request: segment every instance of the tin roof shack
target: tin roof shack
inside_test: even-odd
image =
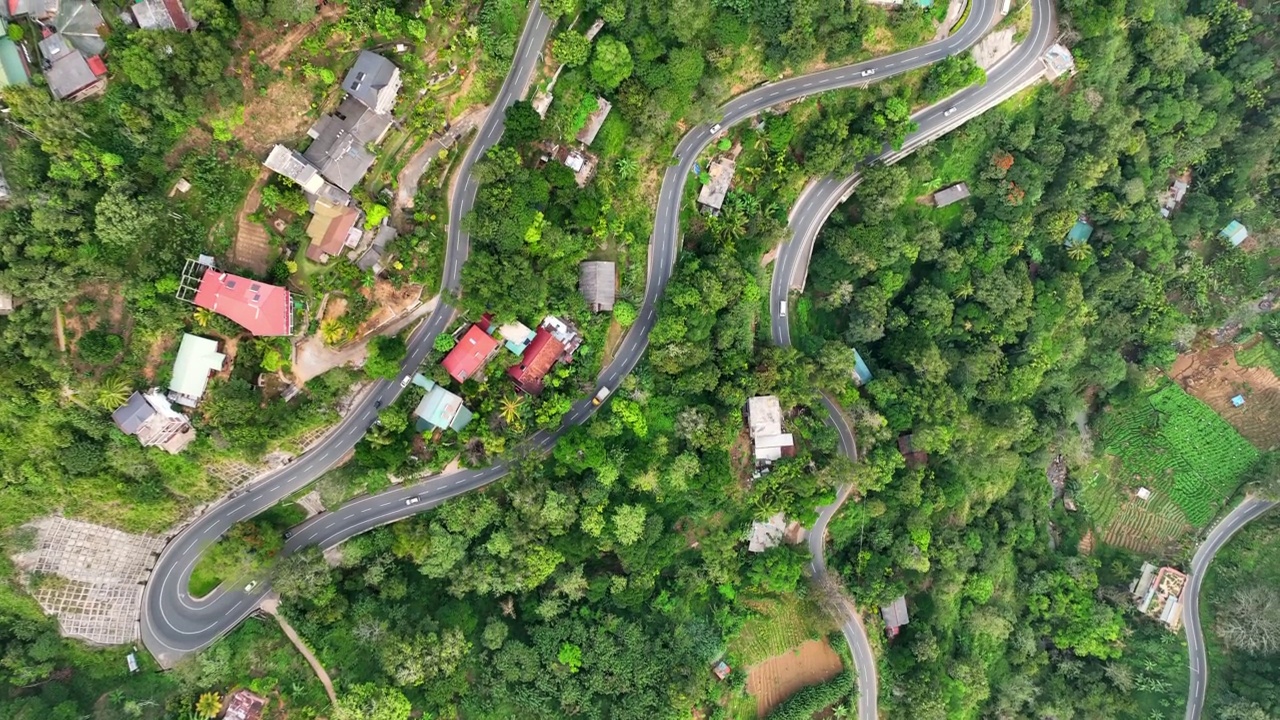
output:
[[[852,370],[852,375],[856,385],[860,387],[870,382],[873,378],[872,373],[862,357],[855,348],[854,353],[854,367]]]
[[[791,434],[782,432],[782,413],[779,400],[776,395],[751,397],[748,401],[748,423],[753,444],[755,458],[757,465],[770,464],[784,456],[791,457],[795,454],[794,441]]]
[[[708,170],[709,179],[700,190],[697,202],[714,214],[719,212],[722,207],[736,170],[736,161],[726,158],[720,158],[710,164]]]
[[[415,410],[414,415],[418,417],[417,429],[421,431],[431,428],[442,430],[449,429],[460,431],[472,420],[473,414],[463,403],[462,398],[429,380],[430,385],[427,392]]]
[[[1180,628],[1182,611],[1181,594],[1186,584],[1187,579],[1185,574],[1171,567],[1162,567],[1155,574],[1154,579],[1139,602],[1139,611],[1162,622],[1172,631],[1176,631]],[[1139,585],[1147,578],[1149,564],[1143,563],[1143,576],[1140,580]]]
[[[147,30],[175,30],[184,32],[193,30],[197,25],[179,0],[141,0],[129,8],[140,29]]]
[[[886,626],[886,635],[891,638],[898,635],[901,627],[909,624],[909,617],[905,600],[905,596],[900,596],[888,604],[881,606],[881,614]]]
[[[615,263],[606,261],[591,261],[580,264],[580,290],[592,312],[612,312],[615,303],[616,283],[616,272]]]
[[[12,85],[29,85],[29,73],[24,55],[15,42],[6,35],[8,23],[0,12],[0,88]],[[8,196],[7,188],[1,175],[0,178],[0,200]]]
[[[261,720],[266,703],[265,699],[245,689],[241,689],[227,697],[224,720]]]
[[[938,208],[942,208],[964,199],[970,197],[970,191],[966,183],[960,182],[946,188],[941,189],[933,194],[934,205]]]
[[[1188,190],[1192,178],[1190,169],[1186,169],[1181,175],[1175,177],[1167,190],[1159,196],[1161,216],[1167,218],[1180,207]]]
[[[1220,231],[1219,235],[1232,245],[1233,247],[1237,247],[1245,241],[1249,236],[1247,229],[1238,220],[1233,220]]]
[[[717,679],[722,681],[728,678],[731,673],[731,669],[729,665],[723,661],[718,661],[713,668],[713,673],[717,678]]]
[[[1060,44],[1054,44],[1045,54],[1042,59],[1045,65],[1048,80],[1052,81],[1065,74],[1073,77],[1077,71],[1073,55],[1066,47]]]
[[[174,455],[180,452],[197,436],[187,416],[173,410],[168,400],[157,388],[143,393],[134,392],[125,404],[113,411],[112,418],[117,427],[126,434],[136,436],[143,447],[157,446]]]
[[[1088,242],[1094,232],[1094,228],[1085,218],[1081,217],[1077,221],[1069,231],[1064,242],[1065,247],[1072,247],[1079,244]]]
[[[51,93],[55,99],[77,101],[102,93],[106,85],[106,66],[97,55],[89,57],[72,45],[62,33],[50,32],[38,45],[42,61],[43,71]]]
[[[763,521],[753,521],[748,546],[748,552],[759,553],[777,546],[783,541],[787,528],[787,524],[784,514],[780,512]]]

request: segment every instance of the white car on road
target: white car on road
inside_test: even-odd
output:
[[[714,136],[720,132],[723,126],[719,123],[715,123],[710,129],[710,134]]]
[[[957,112],[957,108],[953,106],[948,109],[944,112],[944,117],[949,117]]]
[[[405,376],[401,381],[399,385],[402,389],[406,387],[411,382],[412,376]]]
[[[413,497],[407,498],[405,502],[406,506],[411,506],[420,502],[420,497]]]
[[[258,584],[256,580],[248,583],[244,588],[244,593],[250,593],[255,589]]]
[[[861,72],[861,77],[866,77],[874,75],[876,71],[874,68],[870,68]]]

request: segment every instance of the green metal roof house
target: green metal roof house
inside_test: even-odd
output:
[[[12,85],[25,85],[29,83],[29,75],[25,64],[16,43],[5,35],[8,23],[0,17],[0,88]]]
[[[429,428],[461,430],[474,418],[472,412],[464,406],[462,398],[438,385],[433,384],[413,413],[420,419],[415,425],[420,432]]]
[[[1093,233],[1094,227],[1085,220],[1080,218],[1070,230],[1067,235],[1065,245],[1069,247],[1088,241]]]
[[[1233,247],[1238,246],[1249,237],[1247,229],[1239,221],[1233,220],[1220,231],[1220,236],[1230,242]]]
[[[872,374],[867,365],[855,348],[854,353],[855,364],[853,371],[853,377],[858,386],[864,385],[873,379]]]

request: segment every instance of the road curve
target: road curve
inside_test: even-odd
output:
[[[190,595],[187,582],[202,550],[237,523],[256,515],[320,477],[350,451],[375,421],[378,408],[394,401],[400,391],[398,382],[378,381],[320,446],[213,506],[176,535],[163,550],[146,585],[140,617],[142,641],[163,666],[170,666],[186,655],[207,646],[252,613],[271,586],[266,578],[244,593],[244,588],[223,586],[198,600]],[[727,128],[773,105],[823,91],[859,86],[927,65],[972,46],[992,23],[1001,0],[973,0],[968,23],[951,38],[885,57],[763,85],[726,103],[721,124]],[[614,388],[640,361],[656,318],[657,307],[672,273],[680,245],[679,206],[696,156],[715,139],[705,124],[689,131],[677,146],[676,161],[664,175],[650,241],[649,268],[643,302],[612,363],[602,371],[596,385]],[[508,472],[505,460],[483,469],[458,471],[349,502],[296,528],[284,548],[287,554],[313,543],[328,548],[367,530],[426,510],[449,498],[492,482]],[[514,57],[513,66],[491,110],[461,164],[451,212],[443,285],[446,295],[460,288],[461,269],[469,250],[469,240],[460,222],[473,206],[478,184],[470,169],[501,136],[504,111],[523,93],[552,24],[534,0]],[[447,327],[456,311],[443,305],[410,334],[402,375],[413,373],[431,351],[435,336]],[[525,444],[532,449],[549,449],[567,428],[587,420],[595,409],[585,398],[574,405],[557,432],[538,432]],[[406,506],[409,497],[418,497],[420,502]]]
[[[1188,586],[1182,594],[1184,606],[1182,615],[1186,631],[1188,645],[1190,680],[1185,720],[1199,720],[1202,714],[1209,673],[1200,618],[1199,604],[1202,580],[1216,553],[1241,529],[1251,521],[1263,515],[1276,506],[1277,502],[1248,497],[1244,501],[1221,520],[1209,533],[1194,554],[1188,574]]]
[[[1041,57],[1053,42],[1056,26],[1052,0],[1033,0],[1032,28],[1023,42],[989,71],[986,84],[963,90],[934,105],[912,114],[919,128],[908,136],[901,150],[882,153],[870,162],[895,162],[916,149],[986,111],[1038,80],[1043,72]],[[803,288],[816,237],[833,210],[862,182],[859,172],[842,179],[827,175],[806,185],[787,219],[792,236],[780,246],[771,282],[771,337],[776,346],[791,346],[789,322],[782,309],[791,288]],[[858,716],[862,720],[878,719],[878,687],[877,664],[861,616],[853,603],[842,599],[844,613],[841,628],[855,663],[859,693]],[[818,509],[819,515],[809,535],[813,582],[820,583],[828,574],[825,558],[825,536],[828,523],[852,492],[851,485],[838,488],[836,501]],[[829,420],[839,432],[842,453],[857,461],[856,443],[842,412],[832,397],[823,391],[819,397],[828,410]]]

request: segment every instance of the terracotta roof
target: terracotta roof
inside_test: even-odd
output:
[[[205,271],[194,299],[195,305],[211,310],[236,322],[257,336],[269,336],[288,335],[292,333],[292,311],[290,294],[287,289],[231,274],[222,272],[210,267]]]
[[[541,393],[544,377],[565,350],[565,344],[554,337],[545,326],[538,329],[534,339],[525,350],[520,362],[508,368],[507,372],[516,382],[522,390],[531,394]]]
[[[479,372],[498,346],[498,342],[479,327],[473,324],[443,360],[441,364],[454,379],[461,383]]]
[[[307,258],[315,262],[326,262],[329,256],[335,256],[341,251],[350,232],[354,227],[359,216],[359,211],[352,207],[334,206],[321,200],[317,200],[313,218],[307,228],[307,233],[311,238],[305,254]]]
[[[224,720],[260,720],[266,701],[265,699],[245,689],[241,689],[230,695],[227,699]]]

